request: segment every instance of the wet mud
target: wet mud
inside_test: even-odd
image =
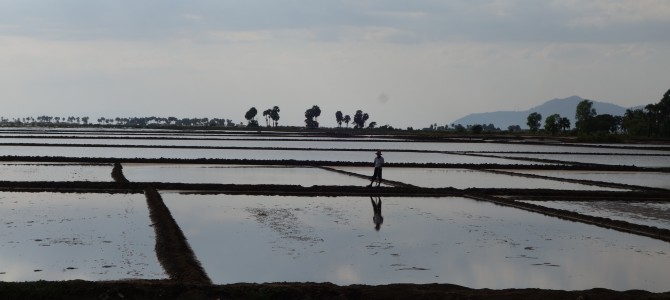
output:
[[[57,282],[28,282],[22,283],[0,282],[0,292],[9,299],[66,299],[70,300],[81,299],[281,299],[363,299],[367,300],[382,299],[473,299],[489,299],[506,300],[529,299],[560,300],[567,299],[606,299],[611,300],[640,299],[657,300],[670,298],[670,293],[652,293],[640,290],[616,291],[605,289],[596,289],[569,291],[533,289],[503,289],[499,290],[483,289],[473,289],[451,284],[395,284],[371,286],[361,285],[339,286],[327,283],[275,283],[255,284],[243,283],[224,285],[208,285],[155,280],[155,281],[142,280],[132,281],[96,282],[76,280]]]
[[[207,275],[195,255],[182,231],[163,202],[162,198],[156,189],[149,187],[144,190],[146,196],[153,228],[156,234],[156,243],[155,250],[159,261],[171,279],[180,282],[184,282],[204,284],[212,284],[211,280]]]

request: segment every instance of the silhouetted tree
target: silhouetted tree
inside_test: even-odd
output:
[[[546,131],[554,135],[560,130],[560,124],[561,116],[558,114],[552,114],[545,119],[545,123],[544,127],[545,131]]]
[[[365,124],[365,122],[369,119],[369,115],[367,113],[363,113],[362,110],[357,110],[354,116],[354,121],[355,127],[353,128],[360,128],[358,129],[364,128]]]
[[[480,124],[476,124],[472,126],[471,129],[474,134],[478,134],[482,133],[483,129],[483,126]]]
[[[614,133],[618,132],[619,126],[618,128],[617,120],[615,117],[609,114],[601,114],[603,115],[598,115],[594,117],[590,120],[590,132],[595,132],[603,134]]]
[[[338,123],[338,127],[341,127],[341,125],[343,121],[344,120],[343,115],[341,111],[337,111],[335,114],[337,125]]]
[[[274,127],[277,127],[278,123],[278,122],[280,118],[279,114],[280,110],[278,106],[274,106],[270,114],[271,119],[274,121]]]
[[[542,118],[542,115],[536,112],[532,112],[527,118],[527,124],[532,132],[536,132],[540,127]]]
[[[565,132],[570,129],[571,125],[570,119],[569,119],[566,117],[562,117],[559,121],[559,126],[563,132]]]
[[[518,125],[512,125],[508,126],[508,131],[512,133],[515,132],[521,132],[521,127]]]
[[[579,102],[576,108],[575,118],[576,120],[575,127],[580,134],[586,134],[590,133],[593,129],[593,118],[597,115],[596,110],[592,108],[592,101],[586,99]]]
[[[319,123],[316,119],[320,116],[321,112],[320,108],[315,105],[311,108],[306,110],[305,113],[305,123],[307,128],[317,128],[319,127]]]
[[[270,127],[270,117],[272,110],[270,109],[266,109],[263,113],[263,115],[266,121],[266,127]]]
[[[351,118],[350,115],[345,115],[343,119],[343,120],[345,123],[347,127],[347,129],[350,122],[351,122]]]
[[[247,112],[245,115],[245,119],[249,120],[248,121],[248,127],[258,127],[258,122],[253,118],[255,118],[257,114],[257,110],[255,107],[251,107]]]

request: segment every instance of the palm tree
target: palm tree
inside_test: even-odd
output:
[[[345,115],[343,119],[343,120],[345,123],[348,129],[348,124],[350,123],[351,119],[350,115]]]
[[[343,115],[341,111],[337,111],[335,114],[336,118],[336,122],[338,123],[338,127],[342,128],[341,127],[341,125],[343,121]]]
[[[266,127],[270,127],[270,118],[272,111],[271,109],[266,109],[263,113],[264,118],[265,116],[266,123]]]
[[[278,121],[280,118],[279,114],[280,110],[278,106],[274,106],[270,114],[271,119],[274,121],[274,127],[277,127],[278,123]]]

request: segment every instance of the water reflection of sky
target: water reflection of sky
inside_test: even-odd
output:
[[[581,214],[603,217],[638,224],[662,228],[670,230],[670,203],[664,202],[643,202],[621,201],[524,201],[543,206],[577,212]]]
[[[367,151],[335,151],[269,150],[227,149],[177,149],[173,148],[167,149],[139,148],[114,148],[82,147],[78,148],[58,146],[53,147],[31,146],[0,146],[0,156],[10,156],[14,155],[31,156],[95,157],[132,158],[170,158],[193,159],[201,158],[220,159],[247,159],[270,160],[297,160],[371,162],[374,158],[374,153]],[[392,152],[384,155],[387,162],[418,163],[431,163],[498,164],[514,164],[527,165],[540,163],[518,160],[512,160],[499,158],[481,157],[435,153],[401,152]]]
[[[112,280],[130,278],[156,279],[166,277],[156,258],[154,251],[155,240],[153,230],[150,225],[146,203],[143,195],[105,194],[20,193],[0,192],[0,228],[0,281],[66,280],[71,279],[98,280]]]
[[[270,137],[247,135],[231,135],[227,136],[219,135],[212,136],[194,135],[164,136],[141,136],[148,139],[123,139],[123,134],[116,134],[114,139],[95,139],[90,135],[83,135],[87,139],[77,138],[19,138],[6,138],[0,137],[0,141],[4,143],[69,144],[124,145],[196,146],[221,147],[251,147],[274,148],[306,148],[329,149],[389,149],[473,152],[506,152],[551,152],[584,153],[640,154],[662,154],[667,155],[669,151],[650,150],[639,147],[626,149],[618,148],[565,146],[560,144],[548,145],[529,144],[519,143],[514,144],[502,143],[480,143],[396,141],[384,137],[380,138],[345,138],[284,136]],[[177,137],[183,139],[173,139]]]
[[[513,157],[522,158],[524,157],[531,158],[555,160],[568,162],[591,163],[609,165],[619,165],[645,167],[670,167],[670,156],[647,156],[625,155],[582,155],[576,154],[572,155],[560,154],[523,154],[505,153],[498,155],[502,157]]]
[[[111,173],[112,165],[70,164],[65,163],[61,164],[25,163],[19,163],[5,162],[0,165],[0,180],[5,181],[112,181]]]
[[[186,195],[164,192],[163,197],[209,275],[216,283],[298,281],[331,282],[338,284],[430,283],[434,282],[451,283],[476,288],[514,288],[585,289],[600,287],[618,290],[639,289],[665,292],[670,284],[667,271],[670,266],[670,246],[664,242],[578,223],[570,222],[493,204],[460,198],[382,198],[384,221],[379,231],[374,230],[373,208],[368,197],[288,197],[209,195]]]
[[[530,174],[562,178],[608,182],[623,184],[670,189],[670,173],[650,172],[629,172],[607,171],[569,171],[563,170],[559,171],[549,170],[530,170],[516,171],[512,170],[512,172],[516,172]]]
[[[126,178],[135,182],[163,182],[196,183],[243,184],[267,184],[311,186],[316,185],[352,185],[361,186],[369,183],[368,180],[311,167],[292,167],[217,165],[170,165],[148,164],[124,164],[123,172]],[[373,168],[368,168],[369,174]]]
[[[491,173],[474,170],[462,169],[418,168],[400,168],[386,167],[383,171],[384,178],[390,180],[397,181],[423,187],[433,188],[452,187],[460,189],[471,188],[524,188],[547,189],[570,190],[615,190],[622,191],[621,189],[609,188],[557,181],[553,180],[530,178]],[[359,167],[337,167],[337,169],[361,174],[365,174],[366,169]]]

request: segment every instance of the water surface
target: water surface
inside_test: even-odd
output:
[[[482,171],[466,169],[426,168],[401,168],[385,167],[383,170],[383,178],[390,180],[397,181],[422,187],[437,188],[452,187],[460,189],[473,188],[523,188],[546,189],[569,190],[607,190],[622,191],[622,189],[608,188],[589,185],[563,182],[554,180],[531,178],[486,172]],[[360,174],[365,174],[369,172],[369,168],[353,167],[335,167],[338,169]]]
[[[640,289],[652,291],[667,291],[670,281],[667,271],[670,266],[670,246],[664,242],[584,224],[566,221],[515,209],[462,198],[381,198],[383,222],[379,231],[374,229],[372,200],[365,197],[280,197],[213,195],[185,195],[174,193],[163,193],[163,197],[209,275],[215,283],[296,281],[331,282],[336,284],[451,283],[476,288],[534,288],[575,290],[599,287],[617,290]]]
[[[72,279],[95,280],[114,280],[130,278],[157,279],[166,277],[154,254],[155,236],[149,218],[145,197],[141,194],[105,194],[23,193],[0,192],[0,228],[0,281],[68,280]]]
[[[234,184],[265,184],[310,186],[317,185],[353,185],[360,186],[368,183],[368,180],[312,167],[257,166],[227,165],[186,165],[164,164],[124,164],[123,172],[127,179],[134,182],[156,182]]]

